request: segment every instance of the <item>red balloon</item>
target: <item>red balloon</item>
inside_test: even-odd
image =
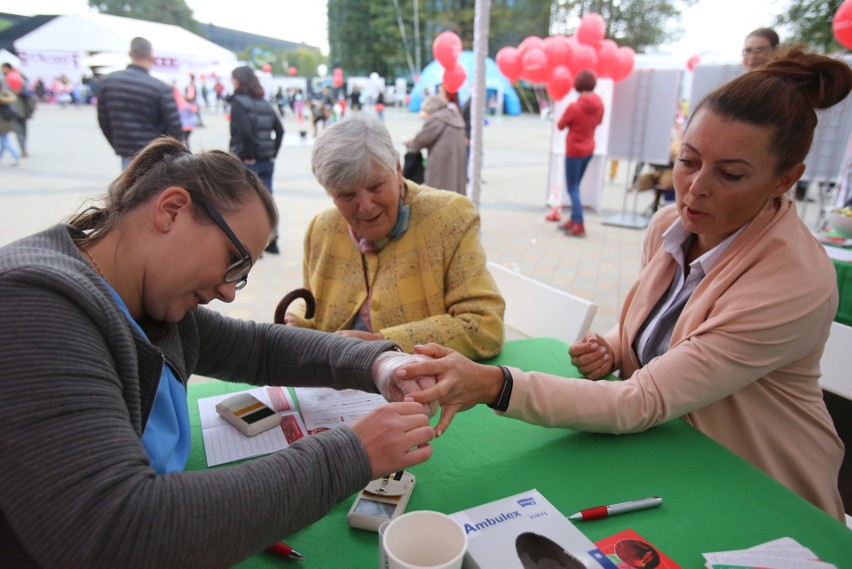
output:
[[[521,76],[522,70],[520,56],[518,50],[513,47],[507,46],[499,50],[496,55],[495,59],[499,69],[504,76],[511,82],[517,81]]]
[[[288,74],[291,76],[296,76],[298,72],[297,68],[293,66],[292,66],[288,68]]]
[[[13,92],[18,93],[22,90],[23,85],[23,81],[21,76],[18,71],[12,69],[5,77],[6,82],[8,86]]]
[[[700,63],[700,56],[696,54],[692,56],[687,60],[686,64],[686,68],[690,71],[694,71],[695,66],[699,63]]]
[[[271,64],[267,63],[262,66],[262,71],[267,73],[271,72],[272,68]]]
[[[569,44],[564,36],[551,36],[544,39],[542,43],[550,65],[551,67],[560,66],[565,66],[569,65],[571,49]]]
[[[580,44],[571,52],[570,69],[574,75],[578,74],[581,70],[594,70],[597,64],[598,59],[596,51],[591,47],[585,44]]]
[[[543,51],[544,47],[543,40],[537,36],[532,35],[526,38],[520,43],[518,47],[518,51],[521,57],[525,54],[527,50],[534,48],[539,49]]]
[[[458,35],[449,31],[445,31],[436,36],[433,42],[432,50],[434,59],[438,61],[443,66],[445,70],[453,67],[462,51],[462,42]]]
[[[335,68],[333,71],[333,77],[338,77],[336,76],[342,77],[343,75],[343,70],[340,68]]]
[[[605,35],[606,24],[603,18],[598,13],[590,13],[582,17],[576,33],[579,42],[596,48]]]
[[[612,79],[615,81],[620,81],[629,76],[633,69],[635,57],[635,53],[633,49],[627,46],[623,46],[618,49],[616,64],[612,73]]]
[[[336,87],[342,87],[344,81],[342,76],[336,75],[337,76],[333,76],[332,81],[333,86]]]
[[[550,97],[555,101],[560,100],[568,94],[574,85],[574,79],[567,67],[561,65],[555,67],[552,72],[551,77],[546,84],[546,89]]]
[[[466,78],[466,71],[462,64],[456,63],[450,68],[445,70],[443,76],[443,84],[444,88],[447,93],[456,93],[461,87],[463,85]]]
[[[832,28],[834,36],[839,43],[848,49],[852,49],[852,0],[847,0],[836,10],[832,23]]]
[[[598,61],[595,70],[596,77],[611,77],[612,72],[616,64],[618,48],[617,44],[612,39],[603,39],[597,50]]]
[[[550,76],[550,68],[547,57],[543,50],[535,48],[529,48],[523,55],[521,59],[521,65],[523,72],[522,76],[531,82],[536,83],[545,83]]]

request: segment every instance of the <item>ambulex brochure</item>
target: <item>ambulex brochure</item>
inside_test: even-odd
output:
[[[468,538],[468,548],[463,567],[471,569],[531,569],[541,567],[575,569],[618,569],[615,565],[582,533],[561,513],[536,490],[532,489],[526,492],[455,513],[450,515],[463,526]]]

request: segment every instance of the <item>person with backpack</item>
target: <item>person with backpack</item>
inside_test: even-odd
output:
[[[247,167],[258,175],[269,192],[273,192],[274,161],[280,149],[284,135],[284,129],[272,106],[264,99],[264,91],[252,69],[246,65],[233,69],[232,76],[234,94],[231,100],[230,150],[240,158]],[[278,255],[277,235],[277,228],[264,251]]]

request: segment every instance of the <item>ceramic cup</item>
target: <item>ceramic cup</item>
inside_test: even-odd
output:
[[[379,555],[379,569],[389,569],[389,561],[386,553],[384,547],[383,540],[383,536],[387,527],[390,523],[390,520],[381,524],[378,529]]]
[[[467,538],[463,527],[448,515],[433,511],[423,511],[409,512],[389,522],[383,533],[382,542],[388,561],[388,569],[461,569],[467,546]]]

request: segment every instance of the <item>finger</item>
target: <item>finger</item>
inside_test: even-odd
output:
[[[406,395],[405,400],[411,400],[418,403],[425,404],[440,400],[445,394],[445,386],[441,383],[437,383],[434,387],[420,391],[413,392]]]
[[[399,367],[395,372],[397,377],[402,378],[414,378],[422,376],[429,376],[436,377],[446,369],[447,365],[440,360],[430,360],[426,361],[422,361],[405,364]]]
[[[446,432],[456,413],[457,406],[453,405],[445,405],[441,407],[441,415],[438,424],[435,429],[435,436],[440,437]]]
[[[444,357],[452,353],[451,349],[445,347],[435,343],[431,343],[424,345],[415,345],[414,348],[415,353],[427,355],[433,358],[439,358]]]
[[[422,417],[422,407],[420,402],[412,401],[408,401],[408,398],[412,397],[410,394],[404,401],[400,402],[391,403],[386,406],[392,408],[392,410],[397,412],[401,416],[411,416]]]
[[[405,453],[403,460],[402,469],[406,469],[410,467],[424,462],[430,458],[432,454],[432,446],[428,444],[425,444],[412,449]]]

